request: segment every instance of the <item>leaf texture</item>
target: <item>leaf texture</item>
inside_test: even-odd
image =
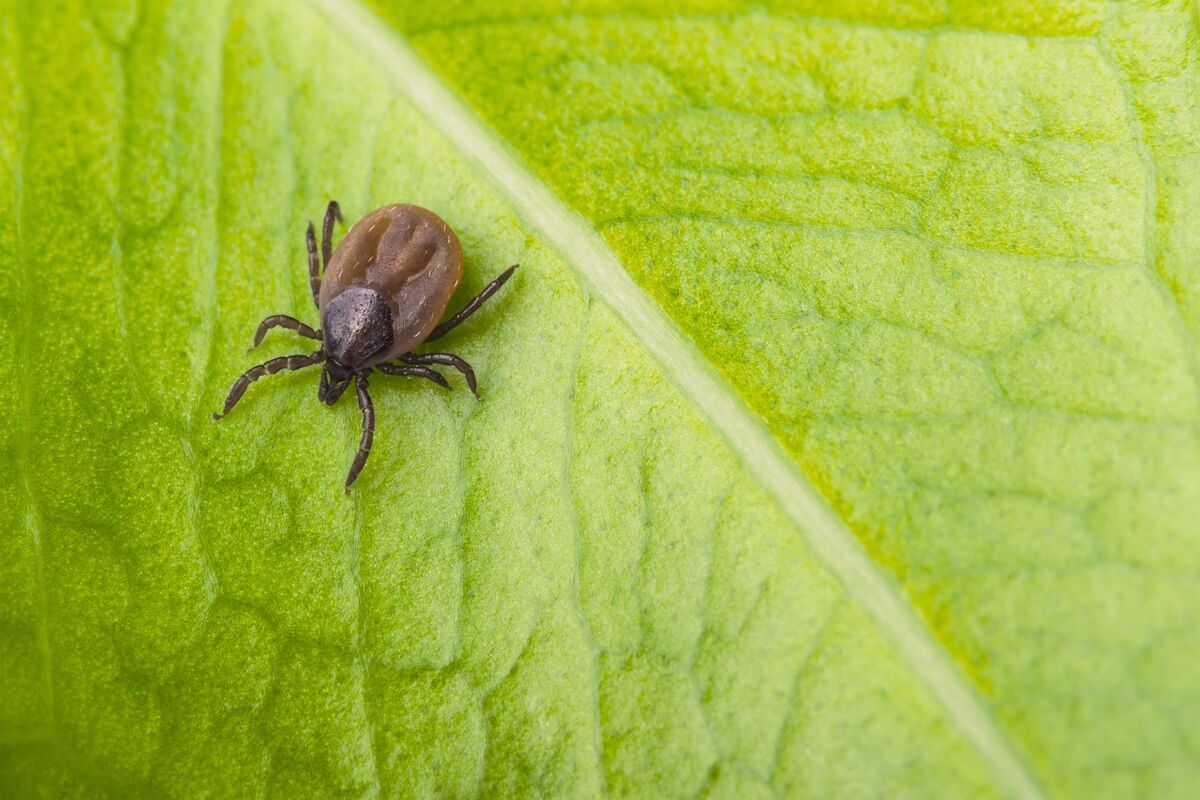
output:
[[[897,577],[1052,794],[1090,796],[1186,796],[1200,783],[1193,719],[1199,700],[1194,680],[1200,583],[1200,449],[1197,438],[1197,335],[1200,323],[1197,25],[1194,6],[1182,3],[877,4],[873,3],[676,3],[668,14],[627,3],[504,5],[458,2],[433,13],[376,0],[424,55],[562,197],[598,227],[620,259],[760,415],[878,561]]]
[[[240,3],[66,3],[47,9],[9,0],[3,7],[0,114],[0,339],[2,555],[0,559],[0,784],[9,796],[297,797],[532,796],[990,796],[1011,790],[914,662],[728,441],[653,355],[652,343],[579,276],[579,265],[530,221],[528,210],[416,107],[364,45],[312,7],[269,0]],[[1196,29],[1191,7],[1009,4],[734,7],[707,1],[659,15],[618,3],[562,8],[449,2],[377,8],[571,209],[577,209],[819,490],[872,557],[880,580],[896,581],[1042,792],[1054,796],[1187,796],[1200,781],[1195,664],[1200,654],[1200,453],[1197,420]],[[379,378],[372,383],[380,423],[374,453],[350,501],[340,484],[357,442],[358,409],[315,402],[316,374],[279,375],[254,387],[228,420],[210,421],[234,376],[257,359],[312,349],[276,334],[253,356],[243,353],[257,321],[277,311],[312,321],[301,232],[332,196],[353,216],[398,199],[434,208],[461,234],[467,256],[464,297],[516,260],[518,278],[446,345],[475,364],[484,396]]]

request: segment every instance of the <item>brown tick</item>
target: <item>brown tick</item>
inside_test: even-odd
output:
[[[414,347],[439,339],[468,318],[509,279],[518,265],[509,267],[452,317],[438,324],[462,278],[462,249],[455,232],[435,213],[414,205],[390,205],[373,211],[353,226],[334,252],[331,240],[334,222],[343,220],[336,200],[326,210],[319,258],[313,224],[309,223],[306,236],[310,285],[321,323],[319,331],[288,315],[270,315],[259,324],[252,346],[257,347],[271,327],[284,327],[322,343],[316,353],[278,357],[249,369],[235,381],[220,413],[212,414],[216,420],[228,414],[252,382],[266,375],[324,363],[317,398],[329,405],[336,403],[353,379],[362,416],[362,437],[345,482],[347,494],[370,454],[374,432],[374,409],[368,393],[368,376],[374,368],[385,374],[427,378],[448,389],[448,381],[430,365],[450,366],[459,371],[478,398],[475,372],[465,360],[451,353],[412,353]]]

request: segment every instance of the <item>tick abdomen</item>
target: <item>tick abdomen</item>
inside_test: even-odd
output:
[[[352,287],[374,290],[383,299],[391,313],[392,339],[390,346],[370,360],[377,363],[394,359],[408,352],[427,338],[445,311],[462,275],[462,250],[457,236],[442,219],[429,210],[413,205],[402,204],[383,207],[365,217],[352,227],[333,254],[321,284],[319,299],[323,326],[331,324],[328,318],[333,300]]]

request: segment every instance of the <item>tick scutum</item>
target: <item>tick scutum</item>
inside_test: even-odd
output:
[[[372,359],[385,353],[392,345],[394,339],[393,326],[393,314],[386,300],[375,290],[356,286],[349,288],[331,300],[321,313],[324,348],[328,358],[353,369],[353,365],[365,366],[372,363]]]

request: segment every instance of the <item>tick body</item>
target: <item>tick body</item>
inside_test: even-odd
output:
[[[433,366],[449,366],[459,371],[478,398],[475,375],[469,363],[452,353],[413,353],[414,348],[440,338],[469,317],[510,278],[517,265],[508,268],[456,314],[439,324],[462,277],[462,250],[457,236],[441,218],[425,208],[403,204],[378,208],[354,225],[334,252],[331,240],[334,222],[342,220],[339,205],[331,201],[324,219],[320,254],[313,225],[309,224],[306,235],[310,285],[321,323],[319,331],[288,315],[272,315],[260,323],[253,342],[256,347],[272,327],[284,327],[322,343],[317,352],[276,358],[249,369],[234,384],[217,419],[229,413],[251,383],[264,375],[323,363],[317,398],[332,406],[353,382],[362,414],[362,438],[345,483],[347,492],[366,462],[373,441],[374,411],[368,391],[368,376],[374,369],[384,374],[427,378],[448,389],[449,383]]]

